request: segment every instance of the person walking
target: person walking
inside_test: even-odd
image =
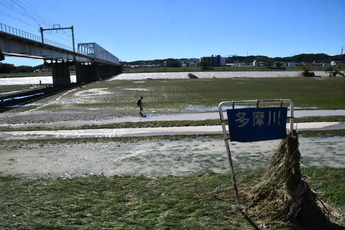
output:
[[[140,116],[143,116],[142,112],[143,110],[143,101],[142,103],[143,96],[141,96],[141,97],[137,102],[137,104],[140,108],[140,113],[139,111]]]

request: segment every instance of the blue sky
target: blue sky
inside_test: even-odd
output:
[[[122,61],[146,60],[172,58],[196,58],[213,55],[230,56],[263,55],[271,57],[285,57],[303,53],[315,53],[340,54],[342,48],[345,44],[345,0],[208,0],[100,0],[96,1],[82,0],[0,0],[0,22],[7,25],[38,35],[40,25],[44,28],[52,28],[54,24],[59,24],[63,27],[69,27],[73,24],[76,43],[95,42],[116,56]],[[72,46],[70,30],[64,32],[44,32],[45,38]],[[42,61],[18,58],[6,58],[2,63],[11,63],[17,65],[42,65]]]

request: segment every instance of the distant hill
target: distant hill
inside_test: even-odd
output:
[[[273,62],[277,61],[282,62],[290,62],[303,63],[301,62],[310,63],[329,63],[332,61],[340,61],[345,63],[345,54],[341,55],[329,55],[322,53],[317,54],[301,54],[293,56],[287,57],[270,57],[261,55],[241,56],[235,56],[227,57],[226,60],[227,63],[242,62],[250,63],[255,60],[265,62]],[[161,65],[167,60],[181,60],[179,59],[168,58],[166,59],[144,60],[139,60],[131,62],[121,62],[122,64],[135,65]],[[189,59],[187,58],[180,58],[183,59]]]
[[[329,55],[322,53],[318,53],[320,54],[301,54],[293,56],[287,57],[273,57],[275,58],[264,56],[237,56],[229,57],[227,58],[227,62],[241,61],[246,62],[251,62],[254,60],[266,62],[267,61],[271,61],[290,62],[303,63],[301,62],[310,63],[314,63],[312,62],[321,63],[328,63],[332,61],[340,61],[345,62],[345,55]]]

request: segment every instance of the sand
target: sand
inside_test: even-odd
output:
[[[188,138],[178,141],[162,140],[154,142],[141,141],[134,143],[109,142],[103,143],[63,144],[52,144],[48,142],[43,145],[39,143],[27,143],[18,148],[1,149],[0,173],[4,175],[18,175],[37,178],[42,177],[68,177],[83,176],[95,174],[102,174],[107,176],[116,175],[139,175],[158,176],[177,175],[181,176],[207,172],[224,173],[230,173],[226,151],[223,140],[208,138]],[[336,168],[345,166],[345,144],[342,137],[314,138],[306,138],[300,137],[301,167],[332,167]],[[254,169],[265,165],[274,149],[278,146],[279,140],[266,141],[247,143],[232,142],[231,147],[235,169]]]

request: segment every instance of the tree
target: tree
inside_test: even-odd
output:
[[[308,63],[304,64],[301,64],[297,66],[303,70],[302,75],[302,76],[307,77],[313,77],[315,76],[314,72],[309,72],[310,68],[310,64]]]
[[[268,59],[265,63],[265,67],[266,66],[269,68],[273,67],[272,66],[272,61]]]
[[[34,68],[31,66],[19,66],[17,67],[10,72],[14,73],[20,73],[33,72]]]
[[[13,69],[14,71],[15,67],[13,64],[1,63],[0,64],[0,73],[11,73]]]
[[[201,68],[205,70],[206,69],[208,69],[211,65],[211,63],[210,62],[206,60],[202,60],[200,63]]]
[[[335,77],[339,74],[340,75],[345,76],[344,73],[341,72],[341,66],[339,65],[335,66],[331,66],[329,67],[324,71],[327,73],[329,73],[329,77],[333,77],[331,76]]]
[[[280,62],[276,62],[275,65],[278,69],[279,68],[282,66],[282,63]]]
[[[174,61],[172,64],[172,67],[180,67],[181,65],[182,64],[178,61]]]

